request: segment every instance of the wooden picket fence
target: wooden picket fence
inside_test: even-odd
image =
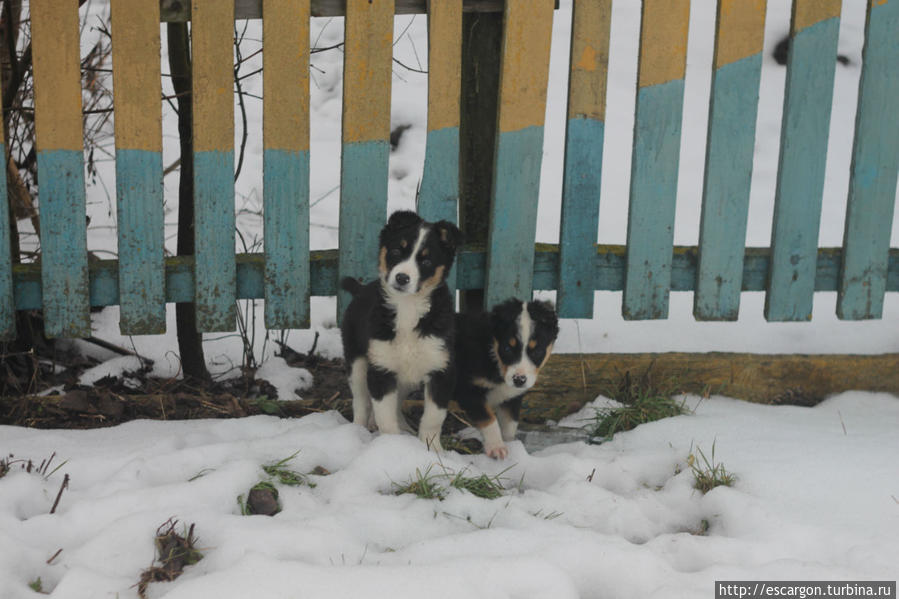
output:
[[[394,13],[429,12],[429,130],[418,210],[425,218],[457,220],[459,194],[459,132],[463,10],[504,10],[497,135],[487,248],[467,247],[460,255],[453,283],[459,290],[484,289],[487,304],[512,296],[529,297],[534,289],[558,289],[558,309],[562,317],[591,317],[594,290],[623,290],[623,316],[633,319],[666,318],[670,290],[694,291],[697,320],[735,320],[742,291],[765,291],[768,321],[809,320],[815,291],[838,291],[838,315],[845,319],[881,318],[884,293],[899,291],[899,249],[889,247],[899,159],[899,0],[869,0],[844,245],[840,248],[817,248],[841,0],[794,0],[772,244],[770,248],[744,248],[765,18],[765,0],[719,0],[699,246],[672,247],[690,0],[644,0],[626,246],[597,245],[598,203],[623,200],[600,197],[611,0],[575,0],[560,245],[534,246],[554,1],[550,0],[345,0],[262,0],[111,0],[119,258],[87,261],[77,2],[31,0],[42,256],[37,264],[12,264],[7,206],[0,207],[0,335],[15,335],[15,310],[42,309],[48,337],[90,336],[90,306],[120,305],[123,334],[163,333],[166,302],[195,302],[201,331],[234,330],[237,298],[265,298],[265,324],[272,328],[308,327],[310,295],[336,295],[338,276],[373,278],[378,233],[386,217]],[[346,14],[339,250],[309,251],[309,15],[342,14]],[[163,239],[160,20],[192,19],[196,249],[194,257],[164,258]],[[233,21],[245,17],[264,19],[264,254],[235,254],[233,95]],[[5,180],[0,176],[0,198],[6,198]],[[348,298],[338,296],[338,311]]]

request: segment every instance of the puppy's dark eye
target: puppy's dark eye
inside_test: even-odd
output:
[[[432,262],[429,258],[425,258],[420,261],[422,267],[426,268],[430,268],[432,266]]]
[[[400,257],[401,256],[401,252],[399,248],[394,248],[389,251],[389,255],[394,258]]]

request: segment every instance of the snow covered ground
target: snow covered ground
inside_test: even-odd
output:
[[[26,585],[40,578],[43,589],[60,598],[136,597],[135,583],[154,558],[153,535],[172,516],[185,525],[194,523],[204,558],[173,582],[150,584],[151,598],[418,598],[630,598],[713,597],[714,580],[895,580],[899,575],[899,485],[895,457],[899,452],[899,400],[892,396],[854,392],[834,397],[813,408],[762,406],[719,397],[686,399],[695,413],[640,426],[601,445],[564,444],[529,455],[518,441],[505,462],[450,452],[438,459],[412,436],[376,436],[330,412],[289,421],[265,416],[225,421],[133,422],[110,429],[86,431],[42,431],[0,426],[4,452],[39,461],[54,452],[67,463],[48,479],[13,468],[0,482],[0,598],[16,599],[36,596]],[[289,466],[303,473],[321,465],[333,474],[313,477],[315,488],[278,485],[283,511],[275,516],[241,516],[236,498],[265,477],[260,467],[300,451]],[[499,474],[508,490],[493,501],[453,489],[443,501],[393,494],[394,485],[427,470]],[[694,489],[687,457],[698,448],[708,457],[714,444],[716,460],[737,476],[734,487],[719,487],[704,495]],[[49,514],[64,473],[72,478],[54,515]],[[567,421],[579,427],[589,410]],[[49,566],[46,562],[61,547],[62,551]]]
[[[168,518],[194,524],[205,558],[174,582],[150,585],[149,597],[553,597],[712,597],[714,580],[899,579],[899,397],[851,391],[811,408],[759,406],[719,397],[686,399],[696,413],[641,426],[597,447],[575,442],[528,453],[518,441],[505,463],[450,452],[438,459],[411,436],[381,437],[349,424],[333,411],[290,421],[264,416],[229,421],[137,422],[94,431],[43,431],[0,426],[0,455],[40,461],[55,451],[62,468],[47,479],[14,468],[0,480],[0,599],[33,597],[28,585],[40,578],[43,590],[58,598],[137,597],[137,579],[154,558],[153,534]],[[668,321],[624,322],[620,316],[620,293],[598,293],[595,321],[564,321],[558,351],[710,351],[883,353],[899,351],[899,294],[888,294],[883,322],[843,323],[835,320],[835,294],[817,294],[812,323],[768,324],[761,318],[763,295],[745,293],[739,323],[697,323],[691,318],[691,294],[673,293]],[[624,243],[640,3],[615,1],[603,188],[598,239],[604,243]],[[311,220],[313,248],[336,247],[337,235],[342,53],[334,50],[313,55]],[[696,243],[714,18],[713,0],[693,0],[675,243]],[[853,63],[838,67],[820,245],[841,245],[865,0],[845,0],[839,48]],[[772,47],[788,29],[789,1],[770,0],[748,242],[758,247],[769,244],[784,72],[770,57]],[[558,236],[570,0],[561,0],[555,18],[538,239],[552,243]],[[412,207],[424,155],[426,77],[397,65],[393,82],[393,125],[412,124],[391,158],[390,209]],[[428,470],[498,474],[508,487],[502,499],[487,500],[453,489],[443,501],[392,495],[393,486]],[[289,466],[303,473],[323,465],[332,475],[313,477],[316,488],[278,486],[284,510],[273,518],[240,515],[237,498],[266,477],[260,467],[300,451]],[[238,225],[248,242],[261,242],[261,103],[249,96],[249,135],[247,158],[237,185]],[[154,359],[154,374],[166,377],[179,373],[172,312],[166,336],[120,337],[117,307],[94,315],[95,335]],[[113,164],[105,161],[88,197],[91,250],[115,253],[114,182]],[[313,298],[313,330],[289,332],[288,343],[307,352],[317,331],[322,355],[340,356],[333,298]],[[695,492],[686,458],[697,447],[708,456],[714,443],[716,458],[738,477],[734,487]],[[256,356],[275,385],[288,390],[308,384],[308,373],[279,362],[261,327],[261,302],[256,302]],[[415,69],[426,65],[426,21],[422,16],[397,18],[395,56]],[[222,377],[237,373],[244,347],[236,334],[205,337],[210,369]],[[316,47],[330,46],[342,40],[342,19],[315,19],[312,27]],[[166,177],[168,248],[174,250],[177,178]],[[135,367],[134,358],[121,358],[84,373],[84,383]],[[165,165],[177,158],[173,115],[166,111]],[[55,513],[49,514],[65,473],[72,477]],[[243,80],[247,92],[261,94],[260,76]],[[114,356],[78,341],[83,350],[105,360]],[[259,40],[259,22],[249,22],[246,38]],[[590,408],[562,423],[580,427]],[[891,245],[899,245],[899,212]],[[105,12],[105,3],[94,1],[91,10]],[[242,72],[258,68],[254,58]]]

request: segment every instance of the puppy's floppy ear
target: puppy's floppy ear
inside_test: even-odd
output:
[[[452,223],[442,219],[434,224],[435,230],[437,231],[439,240],[451,253],[455,253],[462,240],[462,235],[459,229]]]
[[[490,314],[490,321],[495,335],[509,324],[515,322],[522,310],[522,302],[514,297],[492,307]]]
[[[553,304],[547,301],[533,301],[528,304],[528,311],[531,317],[534,321],[547,327],[552,333],[553,340],[556,338],[559,332],[558,318]]]

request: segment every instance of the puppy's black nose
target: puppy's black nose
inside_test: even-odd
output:
[[[398,285],[403,286],[407,285],[410,281],[410,275],[403,273],[396,273],[395,279]]]
[[[527,381],[527,377],[523,375],[515,375],[511,378],[513,382],[516,387],[523,387]]]

